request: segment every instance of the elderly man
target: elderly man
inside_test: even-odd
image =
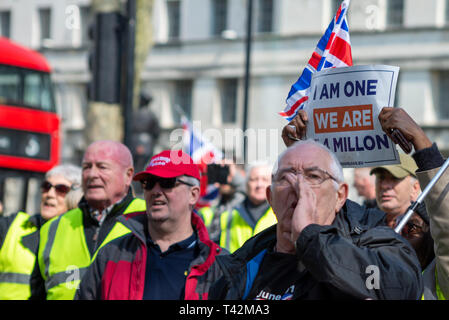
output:
[[[372,212],[347,199],[348,186],[343,180],[342,170],[336,157],[324,146],[311,140],[297,142],[281,154],[273,171],[271,186],[267,188],[267,197],[278,220],[277,224],[263,231],[248,241],[232,255],[216,257],[225,275],[211,287],[210,299],[419,299],[422,290],[421,271],[416,255],[406,240],[389,228],[382,226],[383,214],[377,210]]]
[[[435,259],[427,267],[423,273],[424,288],[423,299],[428,300],[446,300],[449,296],[449,226],[448,211],[449,205],[448,191],[449,171],[446,170],[427,195],[424,201],[428,210],[430,221],[430,232],[435,244],[434,247]],[[418,167],[416,174],[423,189],[435,175],[443,164],[444,160],[438,149],[436,143],[432,143],[425,133],[404,109],[398,108],[384,107],[379,115],[379,119],[384,131],[396,142],[395,138],[390,136],[393,129],[398,129],[403,135],[405,139],[412,143],[415,151],[412,155]],[[409,221],[413,224],[420,224],[420,221],[416,222],[416,214],[414,213]],[[422,229],[417,227],[417,232],[423,233]],[[424,243],[426,239],[421,239],[419,243]]]
[[[400,159],[401,163],[395,165],[391,165],[376,167],[371,170],[371,174],[375,174],[376,197],[376,201],[379,208],[386,213],[386,223],[390,228],[395,228],[398,223],[410,206],[418,197],[421,191],[420,185],[415,172],[418,168],[413,158],[405,154],[400,154]],[[433,249],[434,244],[429,231],[429,220],[426,209],[426,205],[422,204],[417,209],[413,216],[402,230],[401,233],[411,244],[417,254],[422,269],[425,269],[434,258]]]
[[[192,211],[200,195],[199,169],[189,156],[181,151],[166,150],[154,156],[145,171],[138,173],[134,178],[142,183],[147,207],[146,211],[120,217],[115,229],[125,230],[126,234],[102,247],[81,283],[77,299],[132,300],[152,300],[207,299],[210,285],[222,274],[215,261],[215,256],[221,252],[220,247],[209,239],[207,231],[202,220]]]
[[[418,168],[413,158],[405,154],[400,154],[400,164],[383,166],[371,168],[370,173],[375,175],[376,197],[377,204],[379,208],[386,213],[386,222],[388,226],[394,228],[397,218],[405,213],[412,202],[416,200],[421,191],[419,183],[416,177],[415,171]]]
[[[123,214],[144,210],[146,205],[143,200],[134,198],[130,186],[134,172],[132,156],[128,148],[119,142],[109,141],[97,141],[87,147],[82,162],[82,187],[84,195],[77,208],[51,220],[43,226],[40,232],[40,242],[38,256],[38,260],[40,272],[45,282],[46,294],[46,299],[73,299],[80,281],[91,262],[93,256],[99,247],[121,234],[109,234],[116,222],[116,218]]]
[[[266,187],[270,185],[271,179],[270,166],[264,162],[257,162],[252,164],[247,168],[246,181],[246,196],[241,202],[228,207],[222,212],[215,212],[211,225],[209,228],[210,232],[215,234],[214,228],[219,230],[217,240],[213,239],[223,247],[232,253],[243,245],[244,242],[259,232],[276,223],[276,218],[266,198]],[[203,214],[205,209],[201,209],[200,213]]]

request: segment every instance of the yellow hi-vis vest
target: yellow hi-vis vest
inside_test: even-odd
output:
[[[45,287],[47,294],[47,300],[72,300],[83,276],[91,263],[92,259],[86,242],[83,223],[83,213],[81,209],[75,208],[60,216],[52,219],[41,228],[40,238],[41,237],[38,255],[38,260],[40,271],[45,281]],[[126,214],[134,212],[145,211],[145,200],[135,198],[128,206],[122,214]],[[109,242],[123,235],[123,232],[110,232],[97,250]],[[124,229],[114,229],[120,231],[124,231]]]
[[[439,286],[436,265],[436,259],[434,259],[426,268],[423,272],[422,276],[424,287],[422,298],[422,300],[446,300],[444,295]]]
[[[206,228],[209,228],[212,222],[214,216],[214,212],[212,208],[210,207],[202,207],[202,208],[198,210],[198,215],[202,218]]]
[[[235,209],[233,209],[231,213],[228,211],[223,212],[220,217],[220,229],[221,227],[220,241],[219,245],[232,253],[241,247],[247,240],[261,231],[278,222],[273,212],[271,206],[257,222],[253,229],[242,216],[240,212]]]
[[[30,285],[31,274],[33,270],[35,262],[35,254],[22,244],[22,238],[38,230],[38,228],[29,221],[30,216],[24,212],[18,212],[15,218],[9,228],[0,251],[0,300],[28,300],[31,294]]]

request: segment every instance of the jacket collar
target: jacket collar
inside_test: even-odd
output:
[[[332,224],[342,230],[348,236],[355,234],[359,234],[368,229],[381,225],[385,225],[385,213],[377,208],[368,208],[360,206],[359,204],[353,201],[348,199],[342,208],[337,214],[336,218]]]
[[[43,226],[42,225],[47,221],[43,219],[40,213],[36,213],[38,214],[35,214],[29,218],[29,221],[35,226],[39,229]]]
[[[134,200],[134,197],[132,193],[131,187],[130,187],[127,194],[122,200],[117,203],[114,204],[112,208],[109,212],[107,216],[108,217],[114,217],[122,214],[124,210],[128,207],[132,200]],[[98,223],[91,215],[90,212],[90,207],[87,202],[87,201],[84,196],[83,196],[78,205],[82,211],[85,218],[86,216],[89,220],[94,221]]]

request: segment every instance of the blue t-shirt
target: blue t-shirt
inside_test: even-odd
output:
[[[199,249],[197,243],[197,235],[194,231],[193,234],[188,238],[172,245],[165,252],[161,252],[159,246],[152,241],[150,236],[147,237],[147,244],[148,248],[147,257],[143,300],[182,300],[184,297],[185,282],[191,262],[199,255]]]

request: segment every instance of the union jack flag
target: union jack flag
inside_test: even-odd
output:
[[[203,138],[200,132],[195,129],[190,121],[186,117],[182,116],[181,118],[182,126],[184,131],[183,140],[183,148],[186,153],[190,155],[194,163],[198,165],[201,175],[201,179],[200,198],[197,203],[196,208],[200,208],[206,206],[210,206],[210,203],[217,197],[219,192],[218,188],[213,185],[208,184],[207,175],[207,164],[215,163],[223,158],[223,153],[211,143]]]
[[[208,141],[203,138],[202,134],[195,129],[192,124],[185,116],[181,117],[182,126],[184,130],[183,141],[184,148],[184,152],[190,155],[194,163],[198,164],[203,163],[210,164],[222,159],[223,155],[221,151]]]
[[[292,120],[296,115],[300,109],[303,109],[308,98],[312,74],[327,68],[334,68],[352,66],[352,57],[349,30],[347,22],[346,14],[351,0],[344,0],[341,4],[325,32],[318,43],[316,48],[298,80],[293,84],[286,100],[287,104],[283,112],[278,113],[288,121]]]

